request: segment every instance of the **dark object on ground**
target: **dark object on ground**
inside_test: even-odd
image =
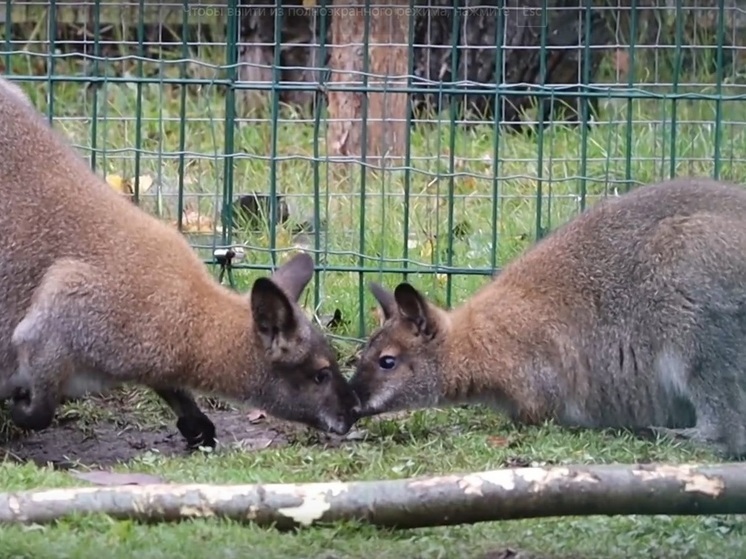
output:
[[[240,197],[233,203],[233,227],[252,231],[267,230],[272,222],[271,216],[272,212],[270,195],[253,192]],[[277,195],[275,198],[275,216],[274,220],[277,225],[282,225],[286,223],[290,217],[288,205],[282,196]]]

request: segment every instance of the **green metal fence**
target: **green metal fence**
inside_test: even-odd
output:
[[[746,179],[746,104],[743,91],[746,26],[741,0],[657,3],[651,0],[612,2],[530,0],[519,5],[494,1],[482,6],[416,2],[411,7],[408,92],[420,105],[408,115],[405,164],[383,171],[329,157],[325,139],[329,116],[322,98],[337,85],[329,82],[330,19],[341,13],[318,1],[314,7],[290,6],[280,10],[257,4],[136,1],[26,2],[5,0],[3,14],[4,71],[18,81],[55,126],[63,129],[112,187],[131,187],[134,201],[182,230],[211,264],[217,248],[241,245],[246,257],[235,265],[233,277],[239,290],[297,246],[314,252],[319,271],[306,301],[335,336],[360,339],[374,320],[366,283],[373,279],[391,286],[406,277],[444,305],[455,305],[542,235],[603,196],[672,175],[701,174],[739,181]],[[457,103],[466,93],[486,116],[463,114]],[[522,128],[501,122],[516,117],[506,99],[518,104],[527,122]],[[575,112],[557,110],[563,94],[574,103]],[[551,117],[552,126],[530,126],[542,113]],[[581,121],[580,126],[560,122],[569,115]],[[357,89],[365,92],[369,71]],[[243,214],[234,212],[242,196]]]

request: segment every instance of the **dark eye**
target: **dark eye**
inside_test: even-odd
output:
[[[329,369],[325,368],[316,372],[314,376],[314,382],[319,385],[329,380],[331,376]]]
[[[379,358],[379,367],[385,370],[389,370],[393,369],[396,365],[396,357],[386,355]]]

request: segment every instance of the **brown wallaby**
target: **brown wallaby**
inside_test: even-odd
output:
[[[98,178],[62,135],[52,129],[18,87],[0,77],[0,189],[4,206],[0,219],[0,400],[12,398],[11,417],[20,427],[38,430],[49,426],[60,401],[128,382],[150,386],[178,414],[177,426],[191,446],[216,444],[214,424],[198,408],[190,390],[217,395],[262,408],[274,416],[338,433],[347,432],[354,420],[350,410],[358,402],[339,370],[334,354],[322,332],[306,317],[297,302],[314,271],[313,260],[306,254],[296,255],[270,277],[256,279],[248,296],[237,293],[215,281],[181,233],[130,203]]]
[[[550,420],[560,425],[589,428],[619,428],[690,439],[734,458],[746,455],[746,188],[702,178],[681,178],[635,189],[624,195],[599,202],[537,243],[464,303],[449,311],[437,307],[407,282],[399,284],[392,293],[373,283],[371,289],[382,309],[384,321],[365,344],[351,385],[361,401],[359,417],[385,412],[453,404],[488,403],[502,410],[517,423],[536,424]]]

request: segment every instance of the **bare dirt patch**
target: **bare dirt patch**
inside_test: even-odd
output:
[[[154,452],[167,456],[185,456],[189,454],[186,443],[176,427],[176,418],[143,418],[141,412],[129,405],[117,405],[117,402],[107,401],[104,405],[108,409],[115,406],[108,418],[99,418],[94,421],[84,416],[69,419],[61,418],[52,426],[44,431],[17,433],[9,439],[0,441],[0,456],[23,462],[31,461],[40,466],[51,465],[56,468],[65,469],[81,465],[92,466],[107,466],[131,460],[148,452]],[[211,409],[206,406],[203,410],[215,424],[219,443],[218,449],[234,447],[249,452],[285,445],[305,430],[304,427],[262,417],[257,422],[247,410]]]

